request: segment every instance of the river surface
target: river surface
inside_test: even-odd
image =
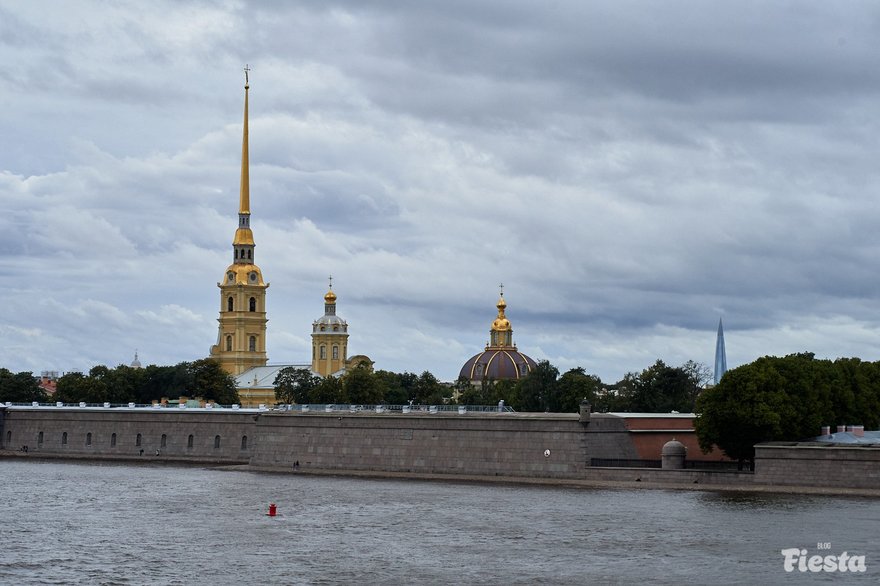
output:
[[[655,490],[555,488],[507,485],[364,479],[161,466],[0,460],[0,584],[728,584],[877,583],[880,578],[880,499]],[[798,547],[815,556],[821,543],[821,555],[865,555],[865,573],[785,572],[781,550]],[[277,503],[278,517],[266,516],[269,502]]]

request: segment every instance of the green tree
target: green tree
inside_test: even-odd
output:
[[[71,372],[63,375],[57,379],[55,396],[56,400],[68,403],[76,403],[82,401],[90,402],[89,381],[83,373],[77,372]]]
[[[380,404],[383,398],[381,389],[370,367],[365,363],[363,363],[346,372],[342,379],[342,384],[344,393],[350,403],[357,404]]]
[[[695,421],[695,429],[701,449],[706,453],[717,445],[729,458],[739,461],[741,466],[746,461],[754,462],[754,444],[779,439],[783,436],[783,421],[786,416],[791,416],[793,412],[788,396],[784,390],[785,381],[769,360],[760,359],[754,363],[729,370],[718,385],[703,392],[697,400],[698,416]]]
[[[673,411],[680,412],[692,412],[695,398],[699,393],[698,381],[702,373],[698,364],[692,362],[680,367],[671,367],[658,359],[655,364],[639,373],[628,373],[616,385],[616,396],[610,401],[612,410],[627,412],[668,413]]]
[[[240,402],[233,377],[224,370],[216,360],[206,358],[189,363],[186,370],[190,384],[188,392],[188,396],[195,396],[214,401],[220,404],[232,404]]]
[[[596,375],[588,375],[582,367],[571,369],[562,375],[557,382],[557,391],[552,410],[559,412],[578,412],[582,401],[586,399],[592,406],[597,403],[597,392],[602,386],[601,380]]]
[[[309,402],[310,395],[313,389],[321,383],[321,377],[313,374],[311,370],[304,368],[285,367],[279,371],[274,381],[275,393],[276,400],[282,403],[289,404],[305,404]]]
[[[41,388],[31,372],[21,372],[14,374],[10,371],[4,368],[0,368],[0,402],[30,402],[34,401],[45,402],[48,398],[44,390]]]
[[[345,398],[342,382],[334,376],[330,375],[322,379],[318,385],[311,389],[309,400],[310,403],[321,404],[325,404],[348,403],[346,396]]]
[[[425,370],[418,378],[415,384],[413,399],[416,404],[441,404],[444,402],[445,388],[431,372]]]
[[[517,389],[520,409],[524,411],[548,411],[556,407],[558,403],[557,390],[558,369],[547,361],[543,360],[538,363],[536,368],[531,371],[517,383]]]
[[[400,375],[393,372],[382,370],[374,371],[374,379],[381,394],[383,404],[399,405],[407,403],[410,397],[409,393],[405,387]]]

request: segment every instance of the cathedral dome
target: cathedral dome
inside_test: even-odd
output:
[[[498,313],[490,328],[490,341],[485,350],[469,359],[462,368],[459,375],[473,382],[477,382],[487,379],[499,380],[508,379],[518,379],[526,375],[537,367],[535,361],[528,356],[518,351],[512,340],[512,328],[510,322],[506,317],[505,312],[507,305],[502,294],[496,305]]]
[[[463,377],[473,382],[477,382],[487,379],[497,380],[522,378],[538,367],[533,359],[514,348],[503,349],[499,348],[487,348],[486,350],[470,358],[464,365],[459,373],[459,377]]]

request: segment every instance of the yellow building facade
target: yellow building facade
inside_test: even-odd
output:
[[[348,323],[336,314],[336,306],[337,296],[332,290],[332,279],[331,287],[324,297],[324,315],[313,322],[312,341],[312,371],[321,376],[326,377],[344,369],[347,362]]]
[[[236,376],[252,368],[267,365],[266,344],[267,319],[266,312],[266,294],[269,284],[264,282],[261,270],[255,263],[255,245],[250,223],[248,129],[248,99],[249,83],[246,82],[245,89],[243,133],[238,225],[233,240],[233,262],[227,268],[221,281],[216,284],[220,290],[220,311],[217,343],[210,348],[210,357],[216,359],[227,372]]]

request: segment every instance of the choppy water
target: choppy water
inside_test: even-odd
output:
[[[0,584],[25,584],[633,584],[637,583],[694,584],[876,583],[880,574],[880,549],[876,537],[880,523],[880,501],[870,499],[668,491],[571,489],[265,474],[190,468],[0,460]],[[830,552],[866,554],[867,574],[814,574],[783,571],[781,548],[802,547],[814,554],[817,542],[831,542]],[[278,503],[279,517],[265,515],[269,501]]]

